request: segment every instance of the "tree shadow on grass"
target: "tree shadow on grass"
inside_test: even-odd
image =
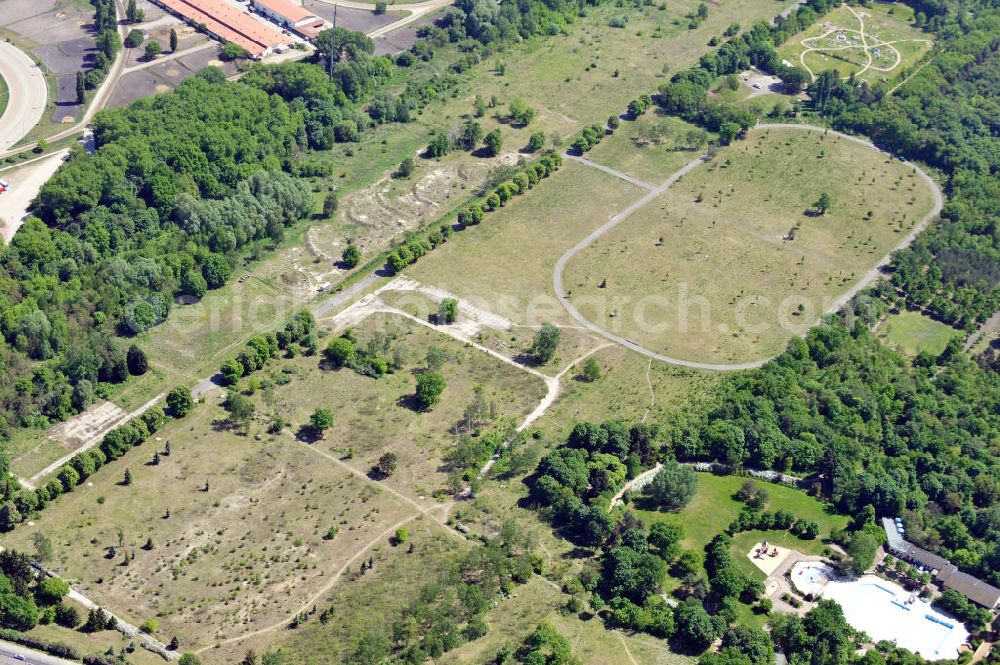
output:
[[[388,474],[379,469],[377,465],[372,465],[368,470],[366,474],[368,478],[372,480],[379,481],[383,481],[389,478],[391,474]]]
[[[295,438],[299,441],[309,444],[313,444],[321,440],[324,437],[322,431],[318,429],[311,424],[307,424],[302,426],[295,432]]]
[[[396,405],[407,409],[415,413],[422,413],[426,411],[415,394],[406,394],[399,397],[396,401]]]

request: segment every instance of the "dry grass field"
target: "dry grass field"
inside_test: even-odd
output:
[[[161,441],[150,441],[100,471],[76,491],[54,502],[35,522],[8,535],[6,546],[30,551],[30,536],[37,530],[49,536],[58,555],[51,565],[65,577],[78,580],[86,595],[137,625],[149,617],[159,620],[162,639],[177,635],[186,650],[286,619],[362,547],[393,524],[417,511],[345,469],[329,463],[288,436],[265,442],[253,441],[218,426],[221,409],[203,405],[193,415],[162,430]],[[150,463],[153,453],[170,441],[172,451],[155,466]],[[126,467],[132,475],[132,486],[121,485]],[[332,541],[323,538],[332,526],[340,531]]]
[[[449,527],[434,523],[430,517],[418,517],[406,525],[412,547],[394,544],[389,538],[380,541],[350,566],[338,584],[314,603],[317,613],[293,630],[277,631],[204,652],[201,656],[208,663],[233,663],[238,661],[248,649],[255,649],[258,655],[268,649],[281,649],[288,657],[287,662],[303,665],[320,665],[349,662],[362,636],[368,631],[390,632],[393,621],[405,607],[415,599],[420,590],[433,576],[433,571],[440,570],[452,560],[472,548],[456,532],[448,533]],[[360,573],[361,560],[373,562],[372,569]],[[333,609],[325,621],[321,622],[318,614]]]
[[[535,364],[530,357],[530,348],[541,325],[520,325],[504,320],[505,325],[499,327],[488,324],[495,318],[489,310],[480,310],[469,300],[459,298],[459,316],[456,326],[477,344],[544,375],[554,377],[569,371],[571,375],[580,371],[579,360],[597,347],[607,344],[604,340],[581,328],[569,326],[562,327],[560,331],[561,336],[556,355],[545,365]],[[425,321],[434,321],[440,301],[418,292],[387,289],[379,292],[379,298],[387,305]],[[484,322],[487,315],[491,318]]]
[[[697,167],[656,199],[608,232],[569,262],[564,273],[565,285],[584,317],[650,349],[683,359],[722,363],[747,362],[780,353],[790,336],[804,332],[828,306],[873,267],[932,206],[932,194],[910,167],[868,147],[821,132],[761,127],[744,140],[720,150],[710,162]],[[814,205],[824,192],[832,201],[826,214],[818,214]]]
[[[448,337],[396,315],[371,316],[356,327],[354,333],[363,346],[377,332],[393,338],[393,349],[400,349],[407,360],[404,368],[375,380],[348,369],[332,370],[319,368],[320,359],[304,357],[274,365],[273,376],[288,379],[288,384],[258,393],[258,412],[290,422],[292,430],[307,423],[310,414],[319,407],[332,410],[335,423],[314,446],[362,473],[367,473],[383,453],[393,451],[398,457],[398,472],[381,482],[432,507],[431,495],[447,488],[448,475],[442,458],[456,440],[451,431],[474,398],[475,388],[480,385],[484,398],[496,406],[495,423],[518,421],[531,411],[545,394],[545,386],[539,378]],[[448,384],[438,405],[430,412],[416,411],[411,404],[415,386],[415,372],[426,367],[427,350],[437,346],[447,360],[439,370]]]
[[[537,325],[547,321],[562,325],[572,321],[552,291],[552,271],[557,260],[566,250],[642,194],[640,189],[604,173],[567,161],[557,173],[538,184],[529,194],[513,199],[501,210],[491,214],[480,224],[454,236],[444,245],[406,270],[406,274],[417,280],[455,293],[518,324]]]
[[[496,422],[520,420],[546,393],[540,379],[398,316],[364,320],[354,332],[362,343],[378,333],[389,336],[407,359],[407,368],[374,380],[350,370],[322,370],[318,356],[275,361],[256,377],[263,386],[252,395],[261,418],[243,433],[229,423],[216,394],[186,419],[170,423],[150,441],[99,471],[73,493],[54,502],[35,523],[13,532],[4,545],[30,550],[31,535],[38,530],[50,537],[58,552],[53,567],[66,577],[78,580],[87,594],[137,624],[147,618],[159,619],[161,639],[177,635],[185,649],[208,646],[244,633],[282,623],[334,580],[343,566],[403,521],[439,505],[430,495],[447,486],[443,457],[454,441],[451,431],[478,387],[496,407]],[[410,368],[422,366],[430,346],[440,348],[447,360],[440,370],[449,384],[433,412],[417,412],[410,404],[415,382]],[[302,439],[302,428],[315,408],[331,408],[336,424],[319,440]],[[375,481],[365,475],[381,454],[390,450],[398,455],[400,471],[385,480]],[[265,432],[266,423],[276,416],[290,423],[280,435]],[[154,453],[163,451],[169,441],[172,453],[152,464]],[[123,485],[125,469],[131,473],[131,486]],[[338,531],[333,540],[326,537],[332,527]]]

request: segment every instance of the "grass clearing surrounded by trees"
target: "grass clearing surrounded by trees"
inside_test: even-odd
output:
[[[885,320],[879,325],[877,335],[882,339],[906,355],[913,356],[925,351],[936,356],[943,352],[951,339],[963,336],[962,332],[918,312],[903,311],[886,316]]]
[[[721,476],[708,473],[697,473],[698,484],[696,494],[683,509],[673,512],[643,509],[647,502],[641,495],[634,497],[627,507],[648,526],[658,522],[680,526],[684,532],[682,547],[702,552],[711,539],[724,531],[746,505],[735,496],[747,478],[736,476]],[[822,502],[798,489],[783,485],[754,480],[758,487],[767,491],[768,500],[764,509],[769,511],[784,510],[792,514],[795,518],[814,521],[820,525],[819,536],[812,540],[803,540],[787,531],[747,531],[733,536],[733,558],[744,572],[763,578],[762,574],[746,556],[752,544],[764,538],[776,544],[810,554],[817,554],[823,549],[822,540],[830,537],[832,531],[844,527],[848,521],[848,517],[832,513]]]
[[[811,130],[770,128],[762,124],[747,139],[719,150],[709,162],[698,166],[659,197],[608,232],[570,260],[564,272],[565,287],[578,310],[592,322],[655,351],[683,359],[719,363],[749,362],[773,356],[783,350],[789,338],[808,329],[842,293],[859,281],[933,207],[932,193],[911,167],[893,160],[889,155],[841,137]],[[830,203],[824,215],[817,208],[825,192]]]

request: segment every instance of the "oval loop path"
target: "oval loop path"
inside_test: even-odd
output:
[[[567,263],[577,254],[588,247],[597,239],[624,221],[635,212],[647,205],[706,159],[707,154],[703,154],[687,164],[635,202],[616,214],[606,223],[594,231],[563,254],[556,263],[553,273],[553,287],[560,301],[571,316],[585,328],[610,340],[648,357],[670,364],[684,367],[714,371],[734,371],[758,368],[769,361],[770,357],[742,363],[719,364],[672,357],[646,348],[631,340],[622,337],[585,318],[570,301],[564,287],[563,272]],[[931,210],[923,216],[905,237],[885,255],[850,288],[833,302],[822,315],[834,313],[840,309],[860,292],[878,279],[883,268],[890,262],[892,253],[910,245],[913,241],[940,212],[944,202],[943,194],[937,184],[923,169],[911,162],[904,162],[915,171],[931,190],[934,204]],[[811,125],[787,123],[768,123],[757,126],[749,131],[768,130],[803,130],[830,134],[860,144],[884,154],[890,154],[865,139],[842,133],[828,128]],[[567,154],[567,158],[614,175],[628,182],[635,182],[632,177],[601,165]]]

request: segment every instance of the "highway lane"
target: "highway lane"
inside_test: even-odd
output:
[[[47,99],[47,84],[43,73],[36,63],[25,53],[8,42],[0,40],[0,73],[9,88],[9,102],[0,119],[0,152],[5,151],[18,141],[36,125],[45,110]]]
[[[0,665],[79,665],[78,662],[60,658],[38,651],[21,646],[10,642],[0,641]],[[22,659],[14,657],[21,655]]]

